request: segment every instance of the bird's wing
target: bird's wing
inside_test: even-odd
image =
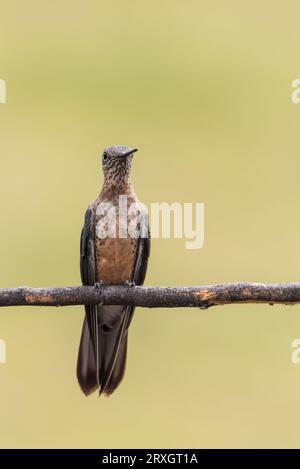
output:
[[[94,241],[94,212],[90,207],[86,212],[85,217],[84,224],[81,235],[80,252],[80,265],[81,277],[83,285],[94,285],[95,281],[95,264]]]
[[[150,255],[151,241],[150,231],[148,228],[148,236],[145,238],[139,238],[138,245],[137,255],[135,267],[133,280],[136,285],[142,285],[144,282],[146,274],[148,263],[148,259]]]
[[[87,285],[94,286],[96,282],[95,250],[95,241],[94,212],[92,208],[88,208],[85,215],[84,225],[82,230],[80,248],[80,263],[81,277],[83,285]],[[86,305],[85,308],[88,325],[93,345],[97,343],[97,336],[98,332],[97,323],[97,305]],[[93,351],[96,355],[96,350]]]
[[[98,366],[98,356],[96,352],[96,345],[98,342],[97,311],[98,305],[86,305],[85,308],[86,313],[82,331],[77,364],[77,377],[81,388],[86,395],[88,395],[99,387],[96,370]],[[96,274],[94,240],[95,235],[94,222],[94,212],[91,207],[86,211],[84,223],[81,235],[80,248],[80,265],[81,277],[83,285],[91,286],[95,286]]]

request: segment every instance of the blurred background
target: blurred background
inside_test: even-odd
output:
[[[0,106],[0,208],[1,212],[0,287],[79,285],[79,238],[86,206],[97,196],[103,182],[99,159],[103,148],[116,143],[138,147],[140,151],[134,161],[133,177],[136,190],[142,202],[205,202],[205,245],[198,251],[185,250],[184,240],[154,240],[146,285],[195,285],[236,281],[288,282],[299,281],[300,264],[299,239],[300,105],[291,104],[291,82],[300,76],[299,33],[299,2],[289,0],[285,2],[195,1],[78,1],[50,2],[5,0],[0,3],[0,78],[7,82],[7,103]],[[300,366],[291,364],[291,342],[300,336],[300,306],[234,305],[201,311],[196,309],[138,309],[130,332],[127,371],[122,385],[111,398],[84,397],[77,384],[75,370],[84,307],[54,308],[12,308],[0,310],[0,336],[7,344],[7,365],[0,365],[0,447],[160,448],[201,447],[300,447]]]

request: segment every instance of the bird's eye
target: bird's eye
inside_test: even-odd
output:
[[[106,152],[104,152],[103,155],[103,162],[106,162],[108,158],[108,156]]]

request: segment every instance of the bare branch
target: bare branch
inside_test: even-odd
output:
[[[280,284],[245,283],[230,283],[225,284],[195,287],[160,287],[108,286],[94,287],[86,286],[59,288],[36,288],[22,287],[10,289],[0,289],[0,307],[17,306],[63,306],[96,304],[117,305],[130,305],[153,308],[199,307],[205,309],[212,306],[239,303],[300,304],[300,283]]]

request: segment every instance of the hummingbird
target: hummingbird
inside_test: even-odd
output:
[[[104,181],[102,189],[96,200],[90,204],[85,214],[84,224],[81,235],[80,250],[80,267],[82,283],[99,289],[103,285],[126,285],[130,287],[136,285],[142,285],[145,279],[150,251],[150,234],[148,226],[148,216],[146,207],[137,199],[131,180],[131,170],[133,157],[138,149],[125,146],[112,146],[105,149],[102,155],[102,166],[104,177]],[[77,378],[82,391],[85,395],[89,395],[98,389],[99,394],[111,395],[120,383],[124,375],[126,363],[128,332],[134,313],[134,307],[121,305],[86,305],[77,363]]]

